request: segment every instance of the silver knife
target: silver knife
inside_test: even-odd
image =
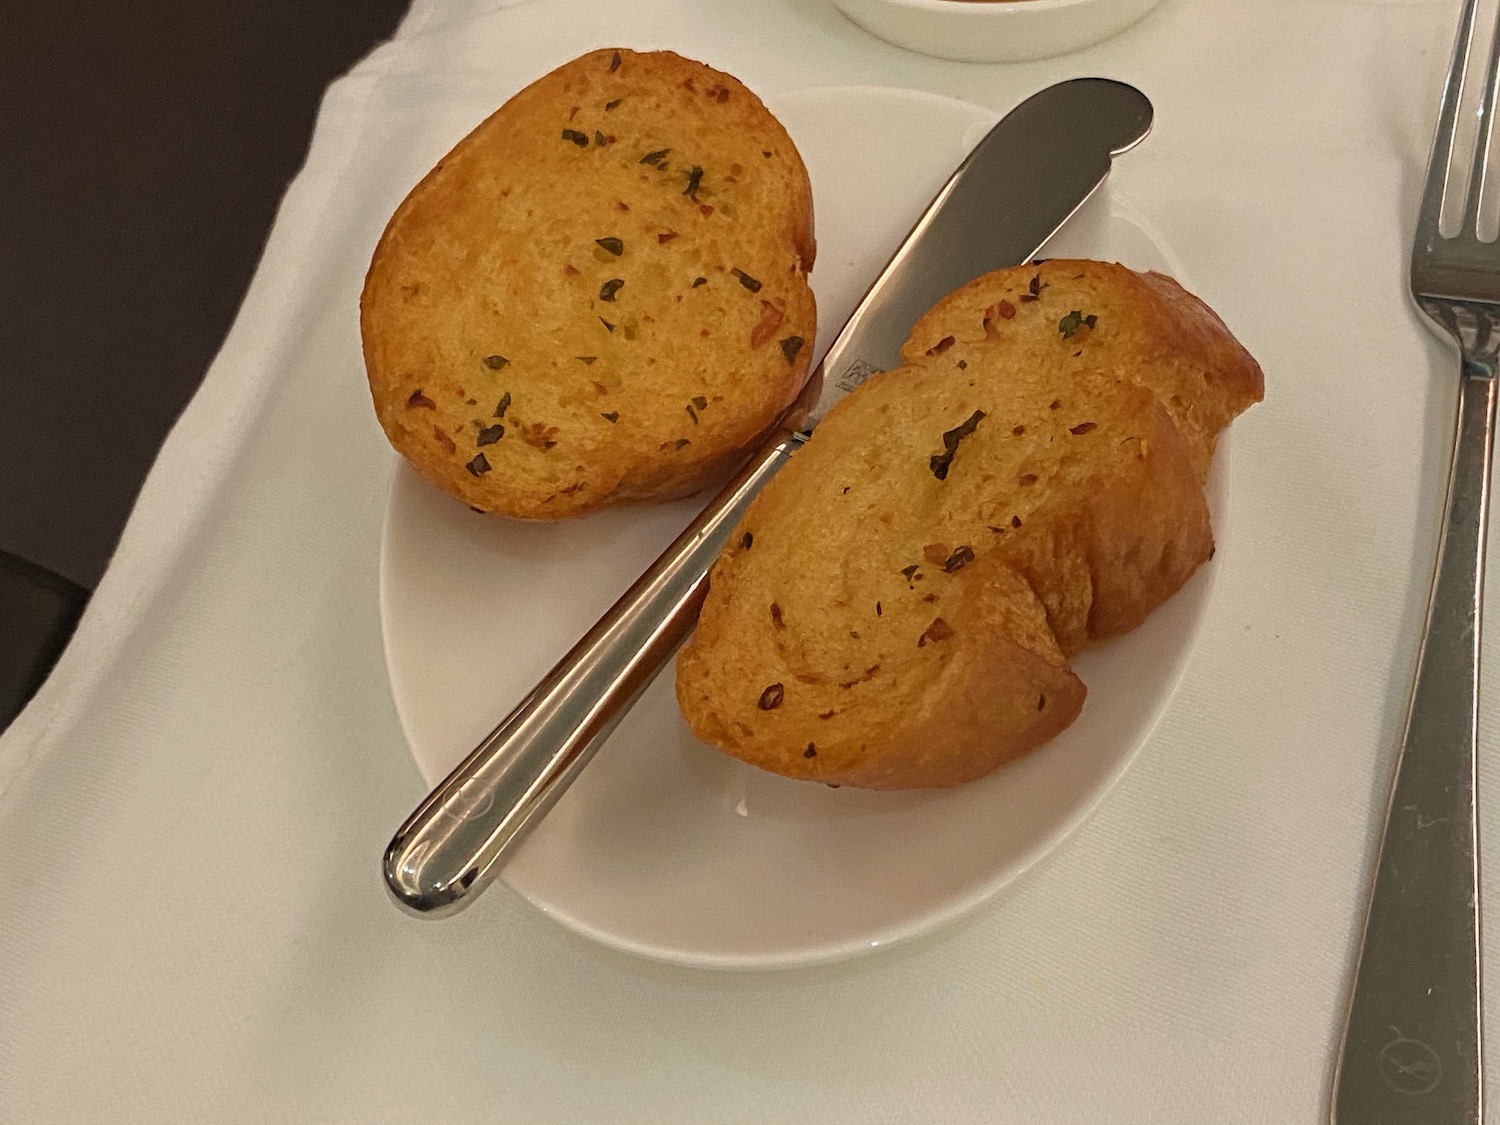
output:
[[[948,180],[852,314],[781,426],[683,533],[526,697],[415,810],[391,840],[384,857],[384,877],[397,903],[418,916],[442,917],[466,905],[495,878],[507,854],[548,811],[690,632],[707,589],[707,572],[754,497],[833,405],[875,372],[899,365],[899,350],[914,322],[933,302],[983,273],[1028,261],[1106,178],[1113,157],[1141,141],[1152,124],[1150,100],[1129,84],[1085,77],[1050,86],[1020,104],[991,129]]]

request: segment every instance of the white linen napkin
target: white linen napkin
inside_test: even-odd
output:
[[[887,47],[817,0],[419,2],[394,38],[327,91],[307,165],[289,189],[247,301],[203,385],[164,447],[106,576],[58,670],[0,742],[0,852],[11,859],[9,906],[0,918],[0,1120],[8,1122],[960,1122],[1287,1122],[1320,1120],[1369,863],[1414,663],[1451,431],[1453,357],[1424,330],[1405,296],[1404,262],[1457,4],[1450,2],[1168,0],[1135,28],[1084,53],[1021,65],[952,64]],[[1266,367],[1268,399],[1235,424],[1228,513],[1217,530],[1220,569],[1203,638],[1160,729],[1100,811],[1040,869],[970,916],[926,939],[845,964],[781,973],[719,974],[655,966],[564,933],[500,885],[459,918],[422,925],[388,904],[377,871],[382,846],[423,790],[396,723],[382,659],[376,596],[377,544],[392,456],[374,421],[363,382],[355,307],[363,272],[386,217],[417,178],[478,120],[536,75],[588,49],[610,44],[676,50],[733,72],[762,94],[820,84],[885,84],[939,92],[1003,110],[1052,80],[1093,73],[1134,82],[1156,103],[1157,131],[1114,172],[1171,246],[1193,246],[1192,280]],[[1485,694],[1486,794],[1496,794],[1497,692]]]

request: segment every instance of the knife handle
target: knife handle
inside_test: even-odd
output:
[[[418,916],[441,917],[463,908],[495,877],[505,856],[558,799],[692,629],[707,590],[707,572],[753,498],[807,435],[779,429],[659,558],[525,698],[416,809],[388,844],[383,865],[386,882],[398,904]]]

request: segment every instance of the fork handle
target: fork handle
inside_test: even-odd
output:
[[[1467,359],[1459,387],[1457,430],[1437,564],[1404,737],[1397,765],[1334,1082],[1334,1125],[1477,1125],[1481,1120],[1480,892],[1476,803],[1477,727],[1481,606],[1488,497],[1496,408],[1495,378]]]

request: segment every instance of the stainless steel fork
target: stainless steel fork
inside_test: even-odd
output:
[[[1480,200],[1495,172],[1487,159],[1500,63],[1500,35],[1492,31],[1471,170],[1457,232],[1446,238],[1439,229],[1445,198],[1450,209],[1460,202],[1452,172],[1456,134],[1477,15],[1477,0],[1465,0],[1439,118],[1411,259],[1411,292],[1421,310],[1458,343],[1461,356],[1456,435],[1437,562],[1411,702],[1369,899],[1368,913],[1333,1082],[1332,1121],[1337,1125],[1476,1125],[1482,1121],[1480,889],[1476,795],[1476,768],[1481,606],[1489,486],[1496,415],[1496,368],[1500,347],[1500,244],[1478,239]]]

